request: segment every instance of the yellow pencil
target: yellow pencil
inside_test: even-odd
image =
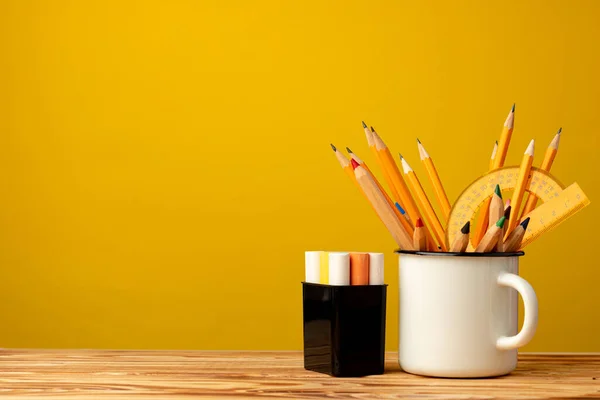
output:
[[[346,173],[357,186],[360,190],[360,187],[356,181],[356,180],[353,169],[352,168],[350,160],[344,156],[344,155],[337,151],[337,148],[332,144],[330,144],[331,148],[333,149],[334,153],[340,164],[345,173]]]
[[[495,156],[497,152],[498,146],[498,141],[495,141],[495,145],[494,145],[490,160],[489,165],[489,170],[492,170],[493,168],[493,163]]]
[[[514,191],[511,200],[511,206],[515,211],[511,216],[508,222],[508,228],[505,239],[518,223],[518,212],[520,208],[524,192],[530,178],[531,167],[533,162],[534,148],[534,140],[531,140],[525,152],[520,166],[519,173]]]
[[[364,167],[359,165],[354,159],[351,162],[357,180],[363,191],[375,209],[380,218],[400,248],[408,250],[413,249],[412,240],[411,236],[405,231],[400,221],[385,199],[384,196],[371,176]]]
[[[365,132],[367,136],[367,141],[371,140],[372,146],[372,150],[374,153],[390,189],[395,194],[397,203],[401,203],[412,221],[416,221],[416,219],[421,217],[417,206],[388,148],[372,126],[371,126],[369,135]],[[437,247],[434,242],[432,236],[427,227],[425,227],[429,250],[435,250]],[[363,121],[363,127],[366,125]]]
[[[371,206],[376,211],[370,202],[368,198],[359,184],[356,179],[353,168],[352,169],[351,161],[346,158],[341,152],[337,151],[337,148],[332,144],[330,144],[333,150],[335,155],[343,169],[353,182],[357,188]]]
[[[395,187],[400,197],[397,201],[404,206],[404,208],[409,214],[410,218],[414,221],[421,216],[420,215],[417,206],[413,199],[407,186],[387,146],[375,131],[372,131],[373,142],[377,151],[382,170],[387,171],[387,175],[390,180],[390,184]]]
[[[441,207],[444,218],[444,220],[447,220],[449,216],[451,210],[451,206],[438,174],[436,169],[431,158],[418,138],[417,139],[420,158],[424,165],[431,183],[435,192],[438,203]]]
[[[413,234],[413,227],[409,220],[406,219],[397,208],[387,193],[380,184],[374,175],[369,168],[350,148],[346,147],[346,149],[350,155],[352,159],[356,161],[360,165],[364,167],[371,176],[384,196],[386,200],[397,216],[402,224],[406,231],[411,235]],[[353,177],[354,175],[354,171],[352,171]],[[349,167],[352,169],[352,166]]]
[[[369,148],[372,152],[379,166],[382,171],[382,173],[394,200],[397,202],[401,202],[400,195],[392,181],[391,177],[389,176],[388,172],[384,167],[380,158],[380,154],[375,145],[373,134],[374,131],[373,126],[369,129],[363,120],[362,123],[365,134]]]
[[[498,148],[494,157],[491,170],[497,169],[503,166],[508,150],[514,126],[514,120],[515,106],[514,104],[506,119],[503,128],[498,145]],[[488,226],[489,216],[489,205],[491,201],[491,198],[486,200],[482,208],[482,212],[477,221],[477,223],[472,235],[474,244],[477,245],[485,233]]]
[[[544,171],[549,172],[556,156],[561,135],[562,129],[561,127],[554,137],[547,149],[543,160],[540,169]],[[521,215],[521,219],[525,216],[535,208],[538,200],[536,196],[530,193]]]
[[[499,252],[505,252],[506,247],[504,241],[505,243],[504,238],[508,230],[507,224],[505,223],[497,245],[496,250]],[[505,221],[507,221],[510,219],[511,211],[511,206],[509,205],[504,209],[504,213]]]
[[[447,247],[445,241],[445,235],[444,230],[431,204],[416,175],[404,158],[400,155],[401,160],[404,172],[420,204],[427,222],[431,228],[435,237],[443,251],[447,251]]]

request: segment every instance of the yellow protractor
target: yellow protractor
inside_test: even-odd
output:
[[[526,216],[531,218],[521,245],[521,248],[525,246],[546,232],[551,230],[572,215],[589,204],[590,202],[576,182],[566,188],[552,175],[538,168],[531,167],[531,179],[526,191],[534,194],[544,203],[536,208]],[[491,196],[497,183],[503,191],[514,190],[519,172],[519,166],[511,166],[495,170],[477,179],[463,191],[454,204],[449,217],[446,232],[447,239],[449,244],[453,243],[456,236],[467,221],[471,221],[471,225],[474,226],[475,217],[485,200]],[[473,249],[472,241],[469,245],[469,250]]]

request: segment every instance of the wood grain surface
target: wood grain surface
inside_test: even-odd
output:
[[[386,371],[384,375],[361,378],[335,378],[304,370],[301,352],[169,351],[39,350],[0,350],[0,398],[87,399],[109,398],[114,399],[187,399],[191,397],[229,399],[283,398],[292,399],[366,399],[370,398],[393,399],[409,398],[460,399],[481,399],[510,398],[519,399],[600,398],[600,355],[550,355],[521,355],[517,370],[508,376],[491,379],[435,379],[416,376],[401,372],[398,366],[396,353],[386,353]]]

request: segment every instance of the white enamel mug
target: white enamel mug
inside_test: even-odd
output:
[[[399,311],[399,363],[404,371],[415,374],[440,377],[486,377],[508,374],[517,367],[517,348],[527,344],[535,333],[538,317],[538,306],[536,294],[530,284],[518,275],[518,259],[523,253],[447,253],[399,251],[400,306]],[[517,333],[518,325],[518,294],[522,296],[524,304],[524,322],[521,331]]]

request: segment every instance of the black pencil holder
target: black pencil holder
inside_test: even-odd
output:
[[[357,377],[384,373],[386,308],[387,285],[339,286],[316,284],[303,282],[304,359],[305,369],[327,374],[337,377]]]

